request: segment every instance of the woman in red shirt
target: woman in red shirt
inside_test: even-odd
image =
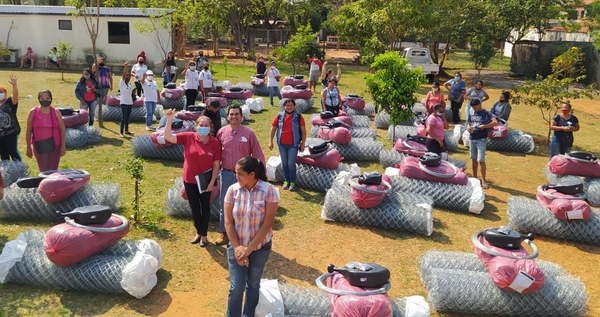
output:
[[[436,80],[433,84],[432,87],[431,91],[428,92],[425,99],[425,106],[429,114],[433,113],[433,107],[438,104],[446,105],[445,100],[445,98],[440,88],[440,82]]]
[[[288,99],[284,101],[284,111],[279,113],[273,120],[270,134],[269,149],[273,150],[273,138],[277,135],[276,140],[278,144],[285,180],[283,185],[283,189],[288,189],[292,192],[295,188],[296,176],[296,159],[299,151],[304,151],[304,146],[306,138],[306,134],[305,123],[302,115],[297,112],[295,108],[295,103],[293,99]]]
[[[211,126],[211,119],[203,115],[196,120],[196,132],[185,132],[174,135],[172,132],[172,125],[175,114],[171,108],[166,114],[166,124],[164,134],[166,140],[171,143],[184,145],[183,181],[185,189],[192,212],[193,219],[197,235],[189,242],[193,244],[200,243],[200,247],[205,247],[208,243],[207,237],[208,223],[210,216],[210,197],[211,193],[215,188],[215,183],[220,170],[221,152],[221,144],[215,137],[210,136]]]
[[[80,102],[80,109],[88,110],[89,116],[89,125],[93,125],[96,104],[98,96],[97,91],[99,87],[98,83],[94,76],[93,72],[89,69],[84,69],[82,76],[76,86],[75,93],[76,96]]]

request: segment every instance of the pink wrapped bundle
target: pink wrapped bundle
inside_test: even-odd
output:
[[[415,179],[419,179],[427,181],[447,183],[463,185],[467,185],[468,181],[468,177],[463,170],[458,168],[449,162],[445,161],[441,161],[441,165],[433,167],[431,166],[426,166],[420,162],[419,158],[411,156],[406,156],[401,163],[394,165],[400,169],[399,175]]]

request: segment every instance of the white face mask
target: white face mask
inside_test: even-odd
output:
[[[188,68],[192,71],[195,71],[196,69],[196,67],[195,66],[191,66]]]
[[[0,101],[1,101],[5,99],[5,93],[0,93]]]
[[[147,79],[150,81],[154,81],[154,76],[147,76]]]

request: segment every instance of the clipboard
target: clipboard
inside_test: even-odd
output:
[[[208,184],[209,186],[212,176],[212,169],[208,170],[195,176],[196,183],[200,194],[205,193],[208,188]]]

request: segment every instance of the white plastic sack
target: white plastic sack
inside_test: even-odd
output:
[[[279,289],[277,280],[273,280],[261,279],[260,287],[259,300],[258,304],[255,310],[255,317],[284,317],[284,308],[283,299]]]
[[[157,259],[159,265],[159,267],[162,262],[162,250],[160,246],[156,241],[149,239],[143,239],[142,241],[141,239],[138,248],[140,252],[150,255]]]
[[[125,291],[136,298],[140,299],[147,296],[157,283],[157,278],[156,273],[160,267],[158,259],[151,255],[140,252],[137,252],[133,259],[123,268],[122,277],[120,284]]]
[[[283,180],[277,178],[277,172],[276,174],[277,169],[282,163],[281,158],[278,156],[272,156],[267,160],[266,169],[266,176],[269,182],[273,182],[277,183]]]
[[[263,100],[262,98],[250,98],[246,100],[246,103],[249,107],[251,111],[256,113],[260,112],[264,109]]]
[[[406,298],[406,303],[404,317],[430,317],[430,308],[427,302],[424,297],[420,296],[411,296]]]
[[[484,208],[485,194],[482,188],[479,180],[475,178],[468,178],[469,185],[473,187],[473,191],[470,198],[469,207],[469,212],[477,214],[480,214]]]
[[[244,118],[244,120],[250,120],[251,118],[251,112],[249,106],[246,104],[245,104],[241,106],[242,112],[242,114]]]
[[[23,256],[25,250],[27,246],[27,242],[25,240],[24,235],[20,234],[17,239],[7,242],[4,247],[0,256],[0,284],[5,283],[6,276],[15,263],[20,261]]]

